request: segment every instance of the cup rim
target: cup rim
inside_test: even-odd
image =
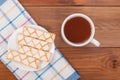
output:
[[[93,21],[90,19],[91,18],[86,15],[81,13],[75,13],[73,14],[72,14],[65,18],[65,19],[62,24],[61,30],[61,34],[64,41],[68,44],[75,47],[80,47],[86,45],[91,42],[91,41],[93,38],[95,33],[95,29]],[[65,35],[64,33],[64,29],[66,22],[70,19],[75,17],[81,17],[85,19],[89,22],[91,29],[91,34],[88,40],[87,40],[82,43],[74,43],[68,40]]]

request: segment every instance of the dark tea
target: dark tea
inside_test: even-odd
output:
[[[75,17],[71,19],[66,22],[64,29],[64,33],[67,39],[73,43],[81,43],[89,39],[91,34],[91,26],[89,22],[85,19],[81,17]]]

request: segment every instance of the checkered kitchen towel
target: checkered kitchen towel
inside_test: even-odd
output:
[[[17,28],[27,24],[36,24],[36,23],[30,16],[18,1],[19,0],[0,0],[0,6],[1,4],[0,9],[0,59],[8,68],[16,77],[17,79],[22,80],[77,80],[80,76],[71,66],[66,60],[61,53],[60,53],[58,49],[55,50],[55,57],[51,63],[46,68],[41,71],[25,71],[20,69],[14,65],[13,64],[12,62],[5,59],[5,55],[3,54],[7,53],[7,46],[8,40],[11,35]]]

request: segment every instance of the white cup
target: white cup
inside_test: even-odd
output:
[[[89,17],[84,14],[78,13],[74,13],[76,14],[73,14],[69,16],[63,21],[61,29],[61,34],[64,41],[68,44],[75,47],[79,47],[84,46],[91,42],[92,43],[96,46],[99,47],[100,45],[100,43],[95,39],[94,38],[95,31],[95,27],[93,22]],[[68,40],[65,35],[64,30],[65,25],[67,21],[75,17],[81,17],[85,19],[89,22],[91,29],[91,34],[88,40],[85,41],[81,43],[74,43]],[[82,23],[81,22],[81,24],[82,24]]]

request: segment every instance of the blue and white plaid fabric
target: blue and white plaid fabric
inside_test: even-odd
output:
[[[5,55],[7,52],[7,46],[8,40],[12,33],[18,28],[27,24],[34,24],[38,25],[36,23],[26,11],[18,1],[19,0],[0,0],[0,6],[1,4],[0,9],[0,59],[8,68],[16,77],[17,79],[22,80],[77,80],[80,76],[71,66],[66,60],[57,48],[55,51],[55,56],[53,60],[46,68],[41,71],[25,71],[21,69],[20,69],[14,65],[13,64],[12,62],[5,59]]]

